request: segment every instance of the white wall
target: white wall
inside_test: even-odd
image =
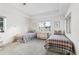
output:
[[[53,33],[54,29],[55,30],[57,29],[55,28],[54,27],[54,21],[59,21],[60,23],[60,28],[57,28],[58,29],[64,31],[64,23],[63,25],[64,21],[64,18],[59,16],[60,15],[48,15],[44,16],[46,15],[40,15],[42,16],[37,16],[33,17],[30,21],[31,21],[30,24],[31,25],[30,28],[31,30],[35,30],[39,32],[39,30],[38,26],[39,22],[46,21],[50,21],[51,23],[51,31],[49,32]]]
[[[28,31],[29,21],[28,19],[30,18],[26,15],[25,15],[19,11],[15,9],[16,8],[9,6],[11,5],[1,4],[0,5],[0,16],[5,16],[6,18],[5,17],[6,21],[5,28],[6,26],[5,33],[4,31],[2,38],[3,36],[2,40],[6,42],[4,43],[7,43],[7,41],[11,41],[7,39],[12,39],[10,38],[18,33],[23,32],[21,33],[26,32]],[[11,29],[15,28],[16,30],[16,31]]]
[[[71,4],[71,5],[67,13],[67,15],[70,11],[71,13],[71,34],[67,34],[66,32],[66,35],[74,42],[76,49],[77,54],[79,54],[79,4],[75,3],[77,4]]]

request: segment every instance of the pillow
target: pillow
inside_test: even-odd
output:
[[[63,32],[59,30],[60,31],[54,31],[54,35],[63,35],[65,33]]]
[[[29,33],[34,33],[35,31],[34,30],[30,30],[30,31],[27,32]]]

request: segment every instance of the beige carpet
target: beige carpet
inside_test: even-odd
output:
[[[0,48],[0,55],[52,55],[50,54],[55,55],[60,55],[58,53],[50,52],[47,51],[44,47],[44,40],[34,39],[30,41],[25,44],[24,43],[20,43],[16,42],[8,45],[4,47]]]

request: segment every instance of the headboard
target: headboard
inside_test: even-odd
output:
[[[54,35],[65,35],[64,31],[58,30],[59,31],[55,30],[54,33]]]

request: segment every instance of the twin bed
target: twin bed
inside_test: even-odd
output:
[[[65,35],[57,35],[59,34],[55,35],[52,34],[45,42],[44,48],[45,46],[46,50],[56,52],[63,54],[69,55],[73,55],[76,54],[74,45],[72,41],[68,39]]]
[[[44,47],[47,49],[45,50],[56,52],[63,54],[69,55],[73,55],[76,54],[75,49],[73,42],[69,39],[63,34],[59,34],[55,33],[57,34],[53,34],[47,39],[46,39]],[[26,42],[34,38],[35,36],[36,38],[36,33],[25,33],[23,36],[23,40]]]
[[[22,36],[25,43],[31,40],[36,37],[36,33],[34,32],[30,32],[28,33],[24,33]]]

